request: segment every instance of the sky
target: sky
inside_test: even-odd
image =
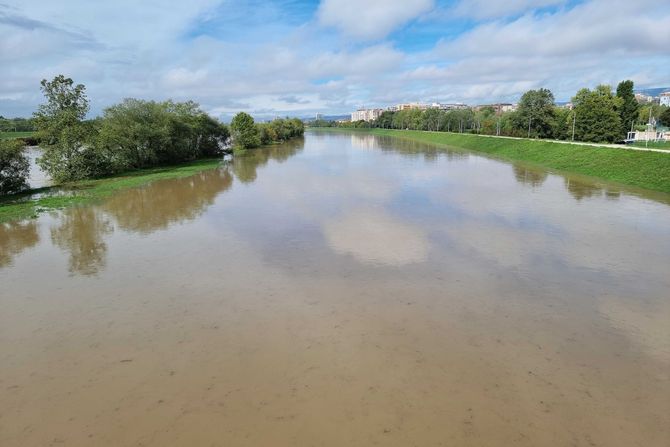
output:
[[[361,107],[384,107],[403,102],[463,102],[469,104],[515,102],[527,89],[550,88],[558,101],[568,101],[579,88],[605,83],[614,86],[623,79],[633,79],[637,88],[670,86],[670,9],[665,1],[633,0],[288,0],[191,0],[184,2],[157,0],[0,0],[0,116],[30,116],[42,99],[39,81],[62,73],[87,87],[92,117],[126,97],[154,100],[195,100],[207,112],[226,121],[237,111],[246,111],[258,118],[344,114]]]

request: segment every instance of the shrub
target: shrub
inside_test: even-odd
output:
[[[8,194],[15,193],[27,188],[27,181],[29,173],[29,161],[24,151],[24,144],[19,140],[0,140],[0,194]]]

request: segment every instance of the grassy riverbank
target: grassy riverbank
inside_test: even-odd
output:
[[[632,146],[642,148],[669,150],[670,152],[670,142],[660,141],[651,141],[646,143],[644,142],[638,142],[632,143]]]
[[[42,212],[71,206],[96,202],[105,198],[120,190],[141,186],[157,180],[186,177],[201,171],[215,168],[221,164],[221,158],[205,159],[175,166],[167,166],[134,171],[106,178],[76,182],[55,186],[36,189],[15,195],[0,197],[0,223],[13,220],[35,217]]]
[[[434,144],[447,147],[461,148],[507,160],[519,160],[546,168],[581,174],[619,183],[663,192],[670,193],[670,154],[605,147],[600,147],[535,140],[500,138],[476,135],[439,132],[411,131],[380,129],[356,129],[355,132],[365,132],[370,134],[391,136]],[[319,129],[330,130],[330,128]]]
[[[12,131],[10,132],[0,132],[0,139],[5,139],[28,138],[34,138],[37,132],[33,131],[22,131],[16,132]]]

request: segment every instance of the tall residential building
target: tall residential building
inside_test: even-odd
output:
[[[416,109],[425,110],[431,107],[431,106],[427,104],[417,103],[403,103],[395,106],[395,110],[398,111],[412,109]]]
[[[384,109],[360,109],[351,113],[351,121],[372,121],[380,117]]]

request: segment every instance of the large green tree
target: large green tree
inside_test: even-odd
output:
[[[578,91],[576,95],[572,100],[576,116],[575,125],[575,138],[580,141],[597,142],[614,142],[621,139],[622,127],[619,111],[621,107],[621,99],[613,95],[611,87],[607,85],[599,85],[593,91],[585,88]]]
[[[630,80],[626,80],[619,83],[616,92],[616,96],[620,99],[621,105],[620,103],[619,115],[621,119],[622,127],[622,136],[626,135],[628,130],[634,127],[634,123],[637,121],[638,117],[639,106],[634,94],[634,83]]]
[[[34,120],[43,151],[42,156],[38,159],[38,163],[49,175],[55,181],[67,181],[91,177],[101,173],[105,169],[100,167],[101,159],[92,140],[95,128],[91,123],[85,123],[84,119],[89,109],[89,102],[85,92],[85,86],[81,84],[75,85],[72,79],[59,74],[51,81],[41,80],[41,89],[46,99],[45,103],[40,105],[34,115]]]
[[[244,112],[240,112],[232,119],[230,127],[234,146],[239,149],[245,149],[257,147],[260,145],[260,134],[258,129],[255,125],[253,117]]]
[[[552,134],[555,124],[555,113],[554,94],[549,90],[541,87],[540,89],[527,91],[520,99],[517,111],[513,118],[515,127],[521,134],[525,133],[526,136],[531,137],[548,138],[553,136]]]
[[[24,146],[23,142],[17,139],[11,139],[7,140],[0,140],[0,194],[9,194],[19,192],[27,187],[27,180],[29,172],[29,162],[27,157],[24,152]]]

